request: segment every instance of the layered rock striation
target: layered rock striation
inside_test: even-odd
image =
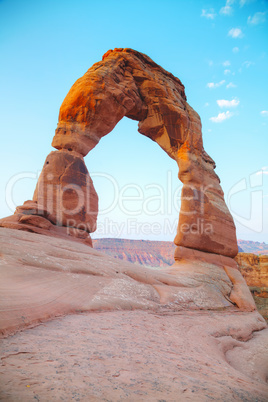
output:
[[[241,272],[247,283],[255,301],[257,307],[259,311],[266,320],[268,320],[268,255],[257,255],[250,253],[239,253],[235,259],[238,264],[240,272]]]

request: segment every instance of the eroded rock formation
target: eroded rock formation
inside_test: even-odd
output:
[[[57,149],[73,150],[83,155],[87,154],[99,141],[102,137],[109,133],[124,116],[139,121],[138,131],[155,141],[161,146],[168,155],[177,161],[179,168],[179,177],[184,185],[182,191],[182,202],[177,236],[174,242],[179,246],[186,247],[233,257],[238,253],[237,244],[233,220],[224,201],[223,193],[219,183],[219,177],[214,173],[215,163],[204,151],[202,137],[200,117],[187,103],[183,85],[180,80],[156,64],[148,57],[131,49],[116,49],[105,53],[102,61],[92,66],[83,77],[76,81],[66,97],[60,109],[58,126],[52,144]]]
[[[239,253],[235,259],[238,264],[239,269],[246,281],[249,287],[255,301],[257,307],[259,311],[266,320],[268,320],[268,255],[257,255],[250,253]]]
[[[49,154],[46,160],[42,171],[32,200],[36,202],[40,205],[45,205],[50,213],[49,218],[51,222],[60,226],[73,227],[77,227],[90,233],[96,231],[96,222],[98,210],[98,198],[84,161],[83,157],[72,152],[66,151],[54,151]]]
[[[181,210],[175,244],[181,247],[185,247],[232,257],[238,253],[234,222],[225,203],[219,179],[214,170],[215,164],[205,151],[203,146],[200,117],[187,103],[184,88],[181,81],[155,63],[147,56],[134,50],[121,48],[108,51],[103,57],[102,61],[95,64],[72,86],[60,109],[58,124],[52,145],[63,153],[51,153],[48,158],[53,160],[50,169],[45,165],[38,184],[39,189],[51,183],[50,174],[54,174],[52,193],[46,196],[47,189],[35,193],[34,199],[41,208],[46,208],[51,216],[56,216],[52,223],[81,229],[82,224],[87,227],[88,232],[94,231],[97,211],[97,197],[90,178],[88,185],[82,184],[83,190],[90,191],[90,207],[85,203],[79,212],[67,217],[72,223],[66,221],[66,214],[62,210],[63,203],[66,202],[79,210],[78,194],[72,193],[70,189],[66,192],[65,188],[73,184],[81,184],[79,180],[86,172],[82,159],[99,141],[103,136],[107,135],[124,116],[138,121],[138,131],[157,142],[169,156],[177,161],[179,168],[179,178],[183,182]],[[61,167],[63,162],[77,157],[77,163],[72,163],[72,168],[63,177]],[[57,214],[55,214],[55,199],[60,199],[57,204]],[[62,189],[58,191],[59,181]],[[65,196],[63,201],[61,195]]]
[[[106,53],[102,61],[96,64],[74,84],[61,106],[58,125],[52,145],[58,150],[48,154],[32,200],[17,208],[14,215],[0,221],[0,257],[1,274],[0,289],[0,334],[5,336],[59,316],[75,314],[67,318],[46,324],[4,340],[0,360],[1,387],[0,399],[36,399],[75,398],[80,400],[97,399],[167,399],[192,399],[195,392],[196,400],[241,398],[245,400],[263,400],[267,394],[267,371],[264,354],[267,347],[267,325],[256,309],[254,301],[233,257],[238,253],[234,223],[225,203],[213,161],[203,149],[200,118],[188,104],[181,82],[146,56],[130,49],[116,49]],[[178,163],[180,179],[183,183],[182,206],[176,239],[175,265],[161,270],[154,270],[116,260],[80,243],[92,244],[88,234],[95,230],[98,207],[98,197],[82,158],[125,116],[139,121],[139,131],[158,143]],[[34,371],[28,364],[36,363]],[[65,239],[70,235],[76,242]],[[60,347],[54,341],[60,338]]]
[[[177,234],[175,238],[176,249],[173,273],[194,269],[209,272],[208,266],[217,273],[219,269],[231,280],[234,289],[229,293],[230,299],[242,309],[255,309],[252,299],[246,300],[249,293],[233,259],[238,250],[234,222],[225,203],[219,179],[215,172],[215,163],[206,153],[203,146],[200,117],[187,103],[183,85],[180,80],[155,63],[147,56],[131,49],[116,49],[106,53],[101,61],[95,64],[79,79],[73,85],[60,108],[59,121],[52,144],[57,150],[48,155],[37,185],[33,199],[17,209],[13,216],[0,221],[0,225],[9,228],[15,228],[55,236],[73,236],[76,240],[91,244],[89,233],[95,230],[98,207],[98,198],[83,159],[91,149],[95,147],[103,136],[107,135],[124,116],[138,121],[138,131],[158,143],[163,150],[178,163],[179,177],[183,184],[181,209]]]

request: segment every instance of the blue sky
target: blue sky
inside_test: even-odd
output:
[[[180,78],[185,86],[188,102],[201,116],[205,150],[215,159],[227,203],[235,219],[238,238],[268,242],[268,44],[268,2],[259,0],[195,1],[146,1],[126,2],[118,1],[52,0],[43,1],[19,0],[0,0],[0,50],[1,54],[0,75],[0,122],[1,138],[0,217],[11,215],[15,206],[32,197],[38,175],[49,152],[53,150],[50,144],[56,128],[59,108],[71,85],[109,49],[116,47],[129,47],[147,54],[156,62]],[[178,216],[180,183],[177,178],[177,166],[157,145],[137,132],[137,123],[125,118],[117,126],[85,159],[100,199],[99,228],[94,237],[121,237],[162,240],[173,240]]]

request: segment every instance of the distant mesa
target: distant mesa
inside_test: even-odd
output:
[[[176,247],[173,242],[163,241],[134,240],[126,239],[102,238],[93,240],[93,248],[119,260],[136,264],[160,269],[173,265],[174,261],[174,253]],[[268,244],[250,241],[237,240],[239,244],[246,248],[249,242],[252,253],[247,253],[240,251],[235,258],[241,273],[250,289],[258,310],[267,321],[268,319],[268,255],[255,255],[264,249],[268,250]]]
[[[247,253],[243,252],[245,253],[240,253],[234,258],[238,264],[240,271],[245,279],[248,286],[252,294],[258,310],[268,322],[268,254],[256,255],[252,253]],[[252,249],[254,246],[254,242],[250,242]],[[261,244],[258,242],[257,246]],[[256,248],[256,242],[255,245]]]

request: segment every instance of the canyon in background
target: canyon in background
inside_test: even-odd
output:
[[[174,254],[176,246],[173,242],[165,241],[132,240],[128,239],[104,238],[93,240],[93,247],[98,250],[114,258],[140,265],[157,268],[167,267],[173,265],[174,261]],[[268,244],[264,243],[242,240],[238,240],[238,244],[239,252],[235,259],[238,264],[239,268],[249,287],[252,294],[258,310],[267,321],[268,319]]]

